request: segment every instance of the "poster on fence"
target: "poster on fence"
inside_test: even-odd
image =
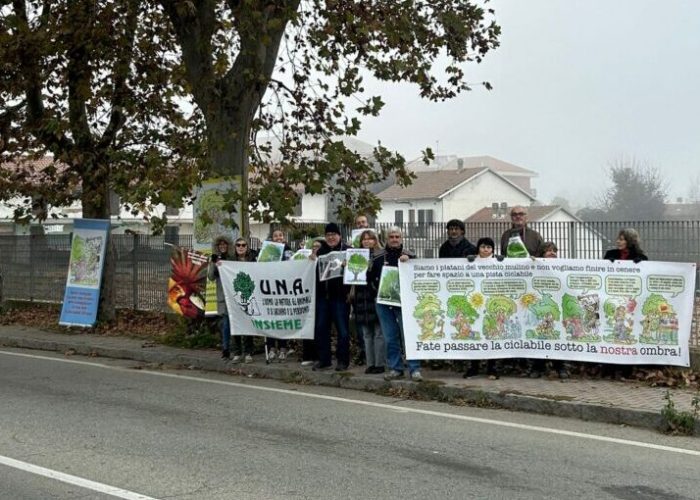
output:
[[[315,307],[316,263],[307,259],[286,261],[273,265],[262,263],[223,261],[219,271],[231,325],[231,331],[238,335],[257,335],[283,339],[292,338],[314,339]]]
[[[600,260],[528,259],[484,260],[471,263],[465,259],[422,259],[400,263],[400,288],[407,359],[480,359],[522,357],[586,361],[622,364],[656,364],[689,366],[689,344],[695,283],[695,264],[686,263],[611,261]]]
[[[90,327],[95,324],[97,317],[103,269],[110,224],[109,220],[87,219],[76,219],[74,223],[69,266],[67,281],[59,323],[61,325]]]
[[[169,307],[179,315],[193,319],[203,316],[205,307],[205,292],[207,280],[208,256],[204,253],[177,246],[173,246],[170,259],[171,265],[171,275],[168,281],[168,291],[167,302]]]

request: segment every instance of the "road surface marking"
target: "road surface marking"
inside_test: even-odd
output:
[[[410,413],[498,426],[510,428],[558,435],[657,450],[677,453],[700,457],[700,451],[637,441],[563,430],[510,422],[413,408],[401,407],[388,404],[303,392],[299,390],[293,390],[260,386],[170,373],[165,373],[146,370],[136,370],[90,362],[4,351],[0,351],[1,354],[90,366],[131,373],[141,373],[161,377],[172,378],[219,385],[291,395],[295,396],[353,404],[389,410],[393,412]]]
[[[13,468],[52,479],[116,497],[128,500],[156,500],[156,499],[130,491],[79,477],[21,461],[0,455],[0,465],[4,465]]]

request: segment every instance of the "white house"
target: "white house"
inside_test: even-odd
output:
[[[377,222],[392,223],[404,223],[443,222],[452,219],[464,220],[485,206],[491,206],[495,203],[511,206],[518,205],[529,206],[536,201],[535,197],[528,191],[517,185],[489,167],[445,169],[433,171],[416,171],[417,177],[410,186],[404,187],[393,185],[378,194],[383,207],[377,216]]]

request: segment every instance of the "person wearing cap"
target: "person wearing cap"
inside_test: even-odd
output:
[[[331,324],[335,325],[338,336],[336,347],[336,371],[344,371],[348,369],[350,361],[349,312],[348,297],[350,286],[344,285],[342,277],[321,281],[317,272],[315,343],[317,348],[318,360],[313,366],[313,370],[322,370],[330,368],[332,363],[331,344]],[[339,226],[335,223],[330,223],[325,226],[325,239],[316,255],[321,256],[336,251],[344,251],[349,247],[342,241]]]
[[[458,219],[452,219],[447,224],[448,239],[439,247],[439,258],[458,258],[476,254],[478,249],[465,238],[465,226],[464,222]]]
[[[501,254],[507,257],[507,248],[509,239],[514,236],[519,235],[529,254],[534,257],[539,255],[544,241],[542,236],[536,231],[527,227],[528,217],[528,213],[526,208],[522,206],[513,206],[510,212],[512,227],[503,233],[501,239]]]
[[[233,252],[229,255],[229,249],[233,249],[232,241],[226,236],[220,235],[216,237],[212,246],[212,253],[208,268],[208,280],[216,282],[217,310],[217,314],[220,318],[219,325],[221,332],[222,358],[227,360],[230,359],[230,347],[231,339],[230,324],[224,295],[218,268],[223,260],[233,260]]]

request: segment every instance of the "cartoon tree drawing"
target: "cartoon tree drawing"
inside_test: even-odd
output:
[[[379,297],[383,300],[400,303],[400,292],[399,273],[398,269],[391,269],[384,272],[378,293]]]
[[[452,295],[447,302],[447,316],[454,319],[451,323],[457,331],[451,335],[453,339],[464,340],[468,339],[475,340],[480,340],[479,333],[471,329],[471,326],[479,316],[479,314],[469,301],[466,295]]]
[[[527,338],[548,339],[558,339],[560,334],[554,327],[555,321],[559,321],[561,317],[561,313],[558,304],[552,299],[550,294],[544,294],[541,298],[529,305],[528,309],[535,317],[538,322],[535,330],[527,330]]]
[[[562,301],[562,306],[563,324],[567,333],[567,339],[570,340],[578,339],[584,336],[582,320],[583,316],[583,311],[576,297],[569,294],[564,294]]]
[[[487,339],[499,338],[506,338],[508,332],[507,327],[509,318],[517,312],[517,304],[510,298],[503,296],[493,296],[488,299],[486,303],[486,312],[483,324],[484,334]]]
[[[678,322],[677,315],[672,306],[661,294],[651,294],[645,301],[642,307],[643,321],[643,330],[639,341],[645,343],[668,344],[678,344]]]
[[[283,250],[279,247],[275,245],[268,244],[262,249],[258,258],[258,262],[279,262],[282,258],[282,254]]]
[[[251,298],[255,289],[255,284],[249,275],[244,272],[238,272],[233,282],[233,288],[240,298],[239,303],[243,311],[247,314],[251,315],[249,311],[249,307],[251,304]]]
[[[357,281],[359,274],[367,270],[368,265],[368,261],[363,255],[358,253],[354,253],[348,260],[347,265],[348,270],[354,274],[353,281]]]
[[[420,341],[433,340],[438,340],[444,338],[444,332],[443,328],[444,324],[444,313],[441,307],[441,302],[435,293],[426,293],[420,296],[415,310],[413,315],[416,319],[421,331],[418,337]]]

